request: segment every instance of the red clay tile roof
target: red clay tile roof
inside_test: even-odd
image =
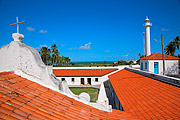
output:
[[[162,60],[162,54],[157,52],[155,53],[150,55],[142,58],[139,59],[141,60]],[[173,56],[165,55],[164,53],[164,59],[167,60],[176,60],[180,59],[180,58],[175,57]]]
[[[60,76],[95,76],[93,77],[98,76],[103,76],[107,74],[116,70],[119,70],[117,69],[54,69],[53,71],[55,75],[55,76],[59,77]]]
[[[132,116],[133,115],[136,116],[140,119],[180,119],[180,88],[161,82],[141,75],[123,69],[109,76],[110,81],[115,91],[117,96],[121,103],[123,107],[125,112],[130,112]]]
[[[0,73],[0,119],[7,119],[11,120],[22,119],[42,120],[49,119],[73,119],[73,120],[77,119],[81,119],[86,120],[93,119],[135,119],[130,114],[123,111],[113,110],[113,112],[111,113],[99,110],[90,106],[80,102],[73,99],[43,86],[31,81],[21,77],[17,75],[12,72],[2,72],[4,73]]]

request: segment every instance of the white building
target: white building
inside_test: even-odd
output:
[[[146,57],[140,58],[140,69],[146,71],[151,72],[157,74],[163,74],[163,65],[162,54],[157,52],[153,54]],[[164,54],[165,64],[165,74],[168,75],[178,75],[179,73],[179,58],[173,56],[165,55]]]
[[[53,70],[54,73],[57,78],[63,81],[66,80],[69,87],[75,87],[92,86],[97,87],[99,88],[103,80],[108,80],[108,75],[118,70],[118,67],[112,67],[94,68],[76,67],[73,69],[72,67],[70,68],[54,67]]]

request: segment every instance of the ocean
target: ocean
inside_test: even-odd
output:
[[[88,61],[84,62],[71,62],[74,63],[77,65],[83,65],[96,64],[104,64],[104,61]],[[114,61],[105,61],[107,65],[108,64],[113,64]]]

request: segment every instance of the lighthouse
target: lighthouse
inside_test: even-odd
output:
[[[147,18],[149,17],[146,17],[145,22],[145,24],[143,26],[145,27],[146,35],[146,56],[147,56],[151,55],[150,44],[150,28],[152,25],[153,24],[149,22],[151,21]]]

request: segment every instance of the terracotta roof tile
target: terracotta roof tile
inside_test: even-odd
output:
[[[130,114],[136,116],[140,119],[180,119],[180,88],[149,78],[123,69],[109,76],[110,81],[115,91],[117,96],[121,103],[125,112],[132,113]]]
[[[162,60],[163,58],[162,59],[162,54],[157,52],[155,53],[150,55],[142,58],[139,59],[141,60]],[[180,59],[180,58],[179,58],[172,56],[171,56],[164,54],[164,59],[167,60],[176,60]]]
[[[1,104],[1,107],[3,107],[12,111],[13,110],[16,108],[10,105],[12,104],[6,102],[3,104]]]
[[[11,113],[13,114],[9,115],[17,119],[21,120],[25,120],[27,117],[24,116],[16,113]]]
[[[75,99],[66,96],[50,89],[33,82],[14,74],[14,72],[2,72],[4,73],[0,73],[0,79],[1,83],[0,90],[0,118],[3,119],[12,119],[10,120],[17,119],[31,119],[35,120],[50,119],[72,119],[70,120],[79,119],[122,119],[120,118],[127,119],[132,119],[136,118],[132,116],[128,113],[126,113],[122,111],[113,110],[113,112],[111,113],[99,110],[90,106],[75,100]]]
[[[37,117],[31,114],[28,118],[32,120],[42,120],[42,118]]]
[[[103,76],[114,71],[119,70],[117,69],[54,69],[53,72],[55,75],[55,76],[60,77],[61,75],[61,77],[65,76],[63,77],[68,76],[95,76],[93,77],[98,76]]]
[[[4,113],[0,113],[0,119],[4,117],[6,114]]]
[[[12,111],[8,109],[1,106],[0,109],[0,113],[5,113],[3,114],[9,115],[13,112]]]
[[[27,118],[30,114],[27,113],[19,109],[17,109],[13,111],[18,114]]]
[[[19,119],[6,115],[2,118],[5,120],[17,120]]]

